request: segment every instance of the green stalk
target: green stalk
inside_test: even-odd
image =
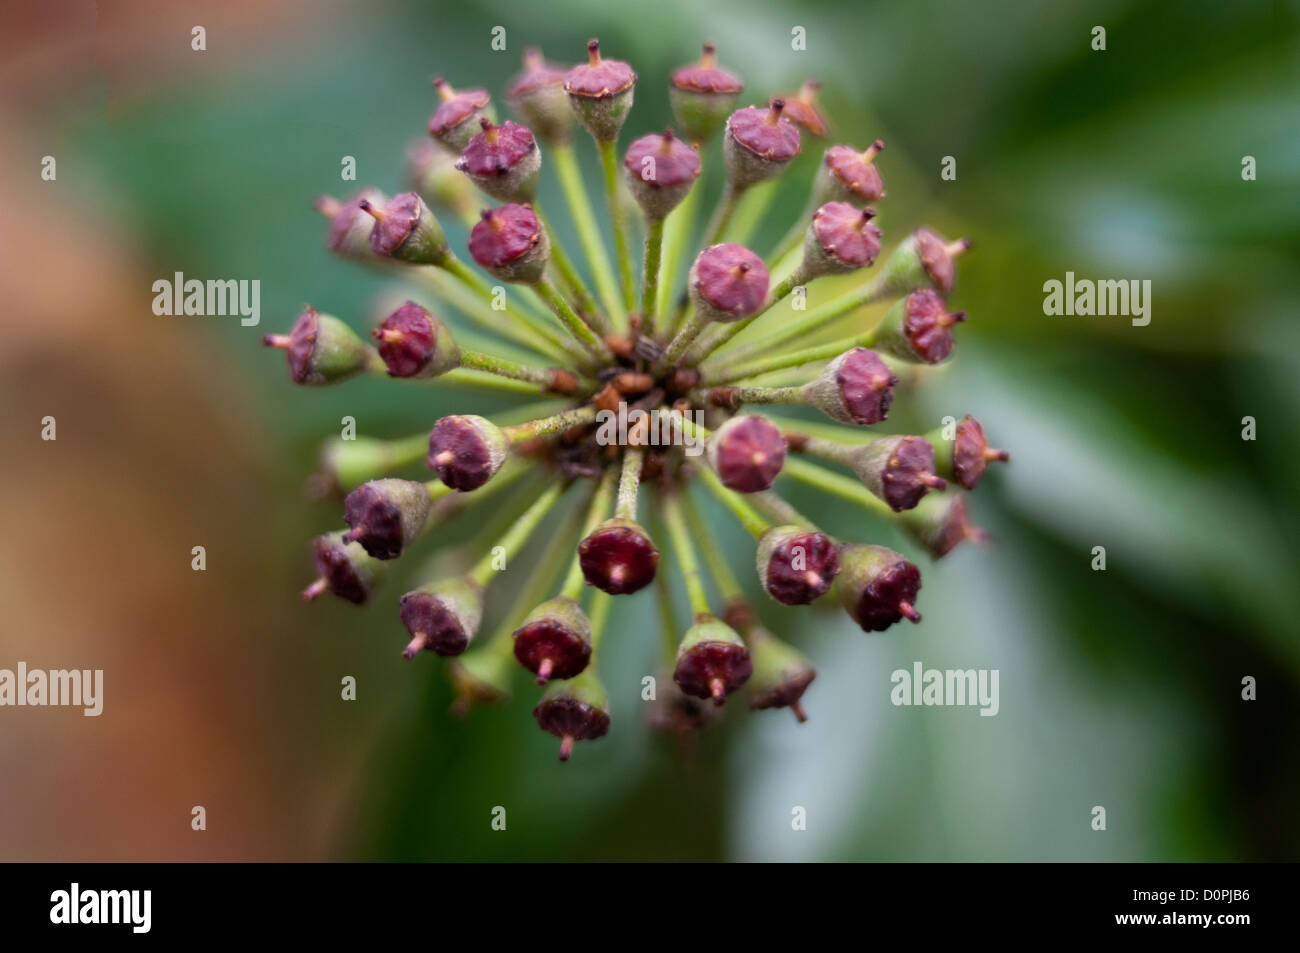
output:
[[[587,509],[587,514],[582,527],[580,539],[585,539],[603,520],[611,502],[613,487],[613,476],[611,470],[605,469],[594,490]],[[585,581],[578,555],[575,553],[571,559],[570,566],[559,594],[576,600],[580,598]]]
[[[724,606],[744,599],[744,592],[738,578],[725,558],[721,546],[703,546],[704,560],[709,573],[718,589]],[[694,501],[688,496],[685,501],[688,517],[698,525],[704,525]]]
[[[896,516],[889,505],[872,494],[862,483],[848,476],[826,470],[808,461],[788,456],[781,472],[824,492],[858,504],[882,515],[892,518]]]
[[[757,539],[770,527],[769,521],[765,518],[739,494],[725,487],[711,469],[701,466],[698,471],[704,483],[720,502],[727,507],[746,530]]]
[[[563,246],[557,239],[555,233],[548,220],[543,214],[538,204],[534,201],[533,208],[547,233],[550,246],[550,258],[565,285],[571,292],[578,304],[578,308],[589,320],[589,325],[600,334],[608,333],[610,329],[606,326],[593,297]]]
[[[785,323],[779,328],[728,355],[731,360],[746,360],[758,354],[771,353],[772,349],[792,339],[806,336],[860,307],[871,305],[891,296],[892,292],[887,273],[883,273],[871,281]]]
[[[507,562],[515,557],[545,516],[561,497],[567,485],[554,481],[534,502],[500,539],[497,546],[504,550]],[[469,572],[469,577],[482,587],[486,587],[494,574],[495,546]],[[492,480],[487,486],[492,486]]]
[[[642,468],[644,461],[644,450],[638,446],[625,449],[622,461],[622,466],[618,488],[617,504],[615,514],[617,518],[635,521],[637,516],[637,502]]]
[[[605,357],[606,349],[604,344],[578,315],[548,279],[542,277],[532,286],[575,338],[591,352],[591,356],[601,360]]]
[[[785,353],[755,359],[747,363],[729,364],[716,371],[702,370],[703,376],[709,385],[719,385],[762,375],[779,370],[832,359],[844,352],[856,347],[869,347],[873,345],[876,333],[875,329],[848,338]]]
[[[667,573],[658,572],[655,579],[656,593],[656,601],[659,611],[661,635],[665,662],[671,665],[675,657],[679,631],[677,620]]]
[[[490,303],[493,299],[493,289],[483,278],[454,256],[449,255],[446,261],[438,266],[458,280],[484,301]],[[511,304],[507,295],[504,313],[534,334],[556,347],[563,349],[563,338],[558,336],[540,317],[529,314]],[[498,318],[494,329],[500,330],[502,325]]]
[[[531,382],[505,377],[479,368],[463,367],[453,369],[431,381],[514,393],[536,395],[539,387]]]
[[[565,340],[552,328],[525,318],[521,320],[503,321],[501,312],[495,311],[474,288],[474,284],[467,284],[456,278],[449,272],[433,266],[418,266],[411,269],[434,293],[447,302],[474,325],[552,359],[563,358],[567,352]]]
[[[676,334],[654,366],[656,372],[661,373],[677,364],[697,337],[710,325],[709,319],[699,314],[693,314],[685,326]]]
[[[605,186],[615,241],[625,313],[630,313],[635,307],[634,275],[625,213],[619,187],[619,166],[616,141],[596,140],[602,163]]]
[[[696,617],[712,615],[698,561],[684,517],[679,494],[670,491],[662,496],[662,509],[670,540],[677,557],[691,609]]]
[[[676,286],[684,255],[691,243],[699,206],[702,187],[697,180],[681,205],[670,214],[666,223],[664,244],[665,248],[662,278],[658,291],[658,299],[655,310],[657,314],[667,316],[672,308],[672,295]],[[664,322],[664,331],[670,334],[676,330],[676,322],[670,319]]]
[[[659,285],[665,225],[664,218],[647,218],[643,271],[641,335],[653,338],[656,309],[659,296]]]
[[[560,412],[548,417],[502,428],[504,432],[512,444],[518,444],[537,437],[558,433],[580,425],[594,422],[597,410],[594,406],[588,405]]]
[[[517,362],[478,351],[460,349],[461,367],[491,374],[517,381],[527,382],[546,390],[554,384],[555,374],[553,369],[528,366]]]
[[[607,593],[598,589],[593,592],[587,611],[591,636],[591,657],[593,660],[608,627],[608,622],[612,605],[612,597]],[[588,666],[593,663],[589,659]]]
[[[595,281],[597,291],[606,312],[620,320],[624,318],[614,276],[578,166],[572,143],[553,144],[549,153],[554,163],[571,217]]]

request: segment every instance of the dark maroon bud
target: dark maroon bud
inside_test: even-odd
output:
[[[753,670],[748,651],[739,635],[729,626],[714,617],[705,617],[692,626],[683,637],[677,651],[674,681],[684,693],[699,698],[712,699],[715,705],[723,705],[727,695],[743,686]]]
[[[286,351],[291,378],[295,383],[307,386],[323,386],[342,382],[375,367],[378,363],[375,353],[340,319],[317,311],[307,305],[288,335],[268,334],[263,337],[263,345]]]
[[[446,326],[423,307],[409,300],[385,319],[372,335],[379,342],[378,351],[391,376],[401,378],[429,378],[438,376],[459,365],[460,353]]]
[[[531,284],[542,278],[549,256],[549,246],[539,218],[528,204],[511,204],[485,210],[473,228],[469,240],[469,250],[475,261],[492,275],[502,281]]]
[[[865,632],[883,631],[904,617],[916,624],[922,618],[915,608],[916,597],[922,583],[918,568],[899,554],[884,547],[872,545],[848,545],[841,551],[841,571],[835,585],[836,595],[844,609]]]
[[[571,598],[561,596],[543,603],[533,610],[513,635],[515,657],[523,667],[536,675],[538,684],[545,684],[551,679],[570,679],[586,669],[592,651],[590,622],[577,601]]]
[[[507,100],[512,109],[534,130],[539,138],[548,143],[567,143],[571,133],[574,116],[563,88],[567,69],[548,64],[538,47],[529,47],[523,52],[524,71],[516,76],[507,87]]]
[[[913,509],[930,490],[943,490],[947,483],[935,473],[935,458],[933,446],[924,438],[917,436],[890,436],[875,439],[855,450],[849,462],[865,485],[896,512]]]
[[[783,99],[774,99],[768,107],[748,107],[735,111],[728,120],[724,144],[724,151],[729,181],[734,188],[744,189],[777,175],[784,170],[800,151],[800,136],[797,127],[782,115],[786,105]]]
[[[902,514],[900,521],[909,534],[928,549],[935,558],[940,558],[964,541],[981,542],[987,539],[987,533],[969,522],[965,497],[957,492],[930,494],[913,509]]]
[[[797,93],[784,96],[785,108],[784,114],[787,119],[815,137],[824,138],[829,134],[829,125],[818,105],[818,101],[821,85],[819,81],[809,79],[805,81]]]
[[[752,608],[744,604],[734,603],[728,607],[726,619],[744,638],[749,649],[754,671],[749,682],[750,699],[749,706],[752,710],[789,707],[800,723],[808,720],[800,702],[806,690],[816,676],[816,671],[806,657],[792,646],[778,639],[762,626]]]
[[[302,597],[309,602],[323,593],[328,592],[355,604],[363,604],[387,570],[386,564],[368,555],[360,545],[352,541],[348,532],[335,532],[315,538],[312,544],[314,562],[318,578],[302,592]]]
[[[459,577],[425,585],[401,596],[399,607],[401,621],[412,637],[402,654],[409,661],[423,650],[431,651],[440,656],[456,656],[462,654],[477,631],[482,618],[483,606],[482,587],[467,577]]]
[[[486,89],[476,88],[457,91],[442,78],[438,77],[433,80],[441,101],[429,122],[429,130],[432,136],[454,153],[460,153],[479,130],[478,121],[481,117],[494,118],[490,106],[490,96]]]
[[[965,311],[948,313],[943,299],[932,289],[920,289],[903,298],[887,312],[876,335],[875,343],[878,348],[898,358],[915,363],[937,364],[950,356],[953,346],[953,326],[966,320]]]
[[[509,448],[509,440],[500,428],[485,418],[474,415],[451,415],[439,419],[430,433],[428,463],[446,485],[463,492],[471,491],[487,483],[496,473],[505,461]]]
[[[359,543],[370,555],[382,560],[394,559],[419,535],[430,512],[431,502],[428,489],[423,483],[391,478],[367,482],[351,492],[345,500],[345,520],[351,529],[351,539]]]
[[[820,201],[841,201],[860,206],[883,199],[886,193],[882,177],[874,161],[884,146],[882,140],[876,140],[867,150],[860,152],[848,145],[835,145],[826,150],[814,188]]]
[[[597,588],[612,595],[629,594],[642,589],[654,579],[661,554],[644,529],[632,520],[615,518],[602,523],[579,544],[579,563],[586,581]]]
[[[532,712],[540,728],[561,739],[559,757],[560,761],[568,761],[571,756],[574,744],[577,740],[593,740],[604,736],[609,730],[610,718],[607,692],[595,674],[588,668],[570,680],[551,684]]]
[[[378,189],[369,188],[361,191],[345,202],[326,196],[318,197],[315,208],[329,219],[327,246],[330,250],[344,257],[363,260],[372,259],[373,252],[370,246],[370,236],[375,223],[373,218],[365,212],[361,205],[363,201],[380,208],[388,198]]]
[[[875,351],[859,347],[844,353],[832,360],[814,380],[802,386],[800,390],[803,399],[835,420],[856,425],[872,425],[886,420],[898,379]]]
[[[485,117],[479,121],[482,131],[471,139],[457,164],[484,193],[505,202],[531,202],[536,195],[537,181],[541,163],[540,154],[530,130],[509,120],[497,127]]]
[[[823,533],[808,531],[792,525],[771,527],[760,538],[757,551],[757,566],[760,580],[771,597],[785,605],[803,605],[811,603],[829,590],[839,570],[838,546]]]
[[[767,302],[769,287],[769,274],[761,258],[747,248],[737,244],[719,244],[704,249],[695,260],[689,276],[689,288],[697,315],[712,321],[727,323],[743,319],[756,313]]]
[[[967,238],[948,242],[929,229],[919,228],[894,251],[886,265],[887,291],[893,294],[900,294],[920,288],[930,288],[946,298],[951,292],[955,282],[955,259],[970,249],[971,243]]]
[[[817,208],[805,244],[804,266],[810,277],[828,273],[842,273],[870,266],[880,252],[881,231],[871,221],[875,214],[873,209],[859,209],[845,202],[829,202]]]
[[[630,188],[638,203],[649,218],[663,219],[684,199],[700,173],[701,163],[697,150],[678,139],[669,129],[662,135],[650,134],[634,141],[628,149],[624,162]]]
[[[732,110],[743,87],[740,78],[716,66],[716,50],[713,44],[705,43],[700,62],[679,69],[671,76],[670,101],[674,115],[686,138],[694,143],[701,143],[712,137]]]
[[[574,67],[566,74],[564,87],[571,107],[579,120],[596,140],[608,142],[616,139],[632,105],[636,74],[626,62],[601,58],[598,39],[588,41],[588,62]]]
[[[936,448],[936,472],[955,481],[965,489],[971,490],[978,484],[989,462],[998,461],[1006,462],[1011,458],[1007,451],[988,447],[982,426],[978,420],[969,414],[956,424],[953,438],[945,439],[942,427],[926,436]]]
[[[440,223],[416,192],[407,192],[394,197],[381,209],[363,199],[359,206],[377,222],[370,235],[371,248],[376,254],[415,264],[440,264],[447,259],[450,248]]]
[[[755,493],[770,488],[783,467],[786,453],[786,442],[779,428],[763,417],[754,415],[732,417],[712,434],[707,445],[707,452],[710,464],[723,484],[736,492]]]

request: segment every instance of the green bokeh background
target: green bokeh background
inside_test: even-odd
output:
[[[192,79],[183,72],[108,118],[100,91],[85,91],[47,120],[160,275],[260,277],[264,326],[198,321],[184,331],[219,371],[203,388],[230,393],[257,461],[248,474],[274,518],[241,528],[239,597],[247,601],[249,629],[230,640],[262,674],[242,703],[258,713],[248,756],[249,798],[284,799],[303,771],[336,779],[347,793],[333,823],[296,831],[294,855],[349,859],[1229,860],[1300,857],[1297,708],[1300,680],[1296,459],[1300,440],[1300,336],[1295,288],[1300,237],[1297,7],[1290,3],[687,3],[408,3],[324,6],[310,30],[278,40],[274,51]],[[318,441],[350,413],[368,434],[411,434],[442,413],[505,406],[508,401],[366,381],[317,392],[294,389],[258,335],[285,327],[304,300],[365,326],[386,281],[327,256],[311,198],[350,190],[339,178],[340,156],[356,156],[359,183],[401,186],[405,145],[420,134],[432,106],[431,74],[500,92],[525,45],[540,44],[555,59],[577,59],[588,36],[639,71],[638,99],[622,141],[668,125],[666,76],[712,38],[755,102],[816,75],[839,142],[884,141],[886,248],[918,223],[975,239],[951,303],[970,312],[951,366],[899,401],[896,423],[928,430],[944,414],[976,413],[1014,462],[989,476],[971,502],[994,542],[924,567],[923,625],[867,637],[835,612],[771,612],[769,623],[812,655],[821,673],[806,699],[811,722],[733,707],[688,757],[644,730],[638,690],[658,647],[648,593],[616,607],[604,673],[614,695],[614,731],[561,767],[529,715],[536,691],[521,678],[514,701],[459,722],[445,716],[451,692],[433,657],[402,665],[394,585],[362,611],[334,601],[294,605],[309,570],[302,541],[338,523],[337,508],[303,500]],[[892,707],[888,674],[917,660],[930,667],[999,669],[1001,713]],[[1071,270],[1081,277],[1150,278],[1153,321],[1044,316],[1042,283]],[[811,142],[762,229],[759,248],[777,239],[800,208],[819,147]],[[877,532],[843,504],[796,491],[795,503],[836,532]],[[720,512],[711,537],[744,569],[749,546]],[[340,673],[358,677],[359,701],[337,701]],[[1257,678],[1260,702],[1241,701],[1241,678]],[[493,806],[508,808],[508,831],[489,828]],[[807,28],[807,51],[791,51],[792,26]],[[1107,831],[1090,829],[1092,806],[1106,806]],[[508,51],[491,50],[491,27],[505,26]],[[940,160],[956,157],[957,181],[940,181]],[[1090,50],[1093,25],[1107,28],[1107,50]],[[594,151],[580,144],[589,181],[598,182]],[[792,807],[807,808],[807,831],[791,830]],[[1242,417],[1258,420],[1258,440],[1242,441]],[[1107,571],[1089,568],[1096,545],[1107,547]],[[1258,180],[1242,181],[1244,155],[1256,157]]]

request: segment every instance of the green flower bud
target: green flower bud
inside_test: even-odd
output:
[[[295,383],[307,386],[324,386],[341,382],[378,367],[378,355],[340,319],[317,311],[309,305],[298,317],[289,335],[267,334],[263,339],[264,345],[286,351],[291,378]]]

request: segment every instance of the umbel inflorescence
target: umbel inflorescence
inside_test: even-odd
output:
[[[873,207],[886,196],[876,160],[884,144],[830,146],[816,169],[807,210],[767,259],[732,238],[749,190],[782,174],[812,137],[828,135],[812,82],[792,95],[737,109],[742,81],[716,64],[714,48],[672,76],[669,92],[678,129],[636,138],[619,159],[617,140],[631,109],[637,76],[627,63],[604,58],[592,39],[586,62],[566,70],[531,49],[506,98],[518,121],[497,122],[490,93],[435,81],[440,100],[422,143],[411,151],[412,190],[392,197],[370,188],[346,201],[319,199],[334,253],[420,279],[431,300],[406,302],[385,317],[366,342],[339,319],[307,307],[286,335],[269,335],[265,343],[285,350],[294,382],[327,386],[366,374],[533,394],[535,402],[494,420],[472,413],[445,416],[413,438],[335,440],[324,451],[325,476],[343,492],[346,528],[313,541],[318,578],[303,593],[309,600],[325,592],[362,604],[378,587],[391,563],[467,508],[481,507],[484,536],[448,550],[428,579],[396,600],[409,660],[425,651],[449,658],[460,705],[506,697],[517,665],[548,686],[533,712],[540,727],[560,738],[563,760],[577,741],[602,737],[610,726],[608,696],[596,672],[612,596],[632,595],[654,584],[666,641],[653,724],[678,734],[695,730],[734,692],[746,689],[750,708],[789,707],[803,721],[801,698],[816,672],[804,656],[764,628],[733,567],[713,541],[694,498],[711,494],[755,538],[757,579],[770,598],[789,606],[832,600],[868,633],[919,618],[920,571],[908,557],[880,545],[837,538],[813,524],[771,488],[783,476],[895,520],[934,558],[982,534],[968,522],[964,492],[975,488],[989,461],[1004,460],[972,416],[923,436],[884,431],[900,369],[947,360],[962,313],[947,310],[957,258],[969,246],[919,227],[873,269],[882,245]],[[601,161],[615,254],[611,262],[576,163],[572,139],[579,124],[591,135]],[[544,158],[556,170],[592,285],[554,235],[536,197]],[[700,219],[702,154],[720,133],[726,180],[679,295],[675,283]],[[527,572],[524,592],[504,606],[489,597],[502,565],[545,531],[550,547]],[[779,305],[793,293],[814,302],[819,277],[861,272],[873,275],[845,293],[800,310]],[[470,226],[468,253],[485,279],[452,250],[437,215],[458,217]],[[753,412],[757,405],[814,407],[833,421],[818,423]],[[694,619],[679,637],[669,575],[679,576]],[[423,462],[437,475],[427,482],[390,476]],[[568,507],[568,524],[542,531],[550,511]],[[861,309],[887,302],[883,318],[865,324]],[[638,279],[632,232],[645,233]],[[480,633],[485,616],[498,619],[493,632]],[[477,325],[452,331],[446,317]]]

